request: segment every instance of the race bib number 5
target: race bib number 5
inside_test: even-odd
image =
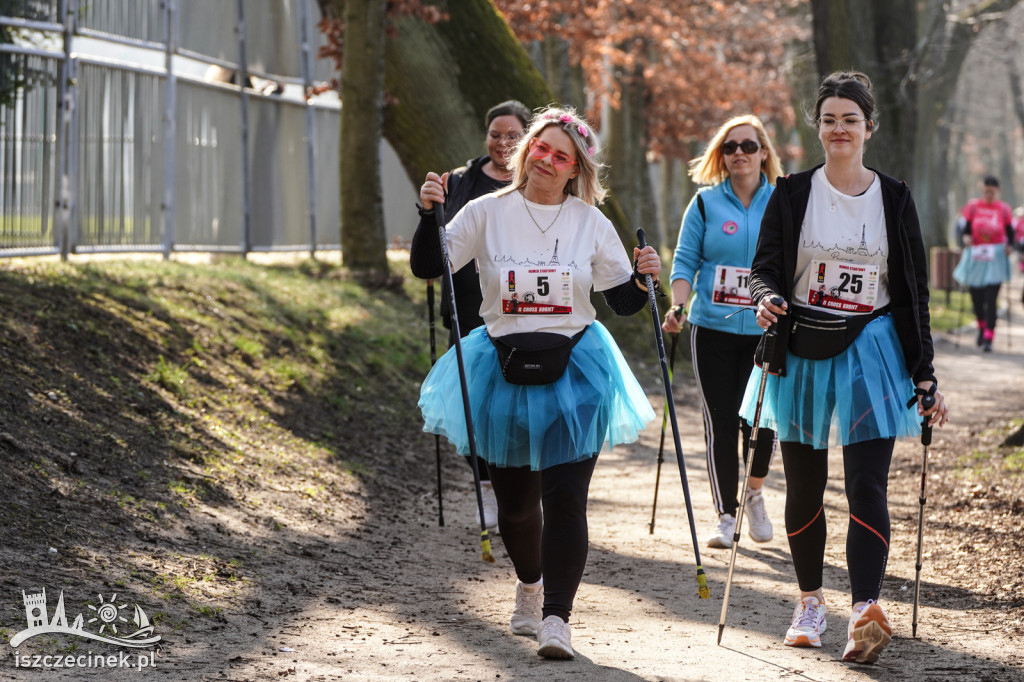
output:
[[[846,312],[864,313],[873,311],[877,295],[879,272],[879,266],[871,264],[860,264],[837,261],[825,261],[813,260],[811,264],[811,273],[807,295],[807,301],[810,306]]]
[[[751,269],[747,268],[734,266],[718,265],[715,270],[715,278],[712,293],[712,301],[716,304],[739,307],[750,307],[754,304],[749,294],[748,282]]]
[[[572,315],[572,272],[568,269],[553,267],[522,267],[502,269],[501,273],[502,291],[502,313],[509,315]]]

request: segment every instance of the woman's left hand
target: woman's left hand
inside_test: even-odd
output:
[[[642,274],[650,274],[654,280],[657,280],[661,270],[661,262],[660,257],[656,251],[652,246],[648,245],[641,249],[634,247],[634,260],[638,272]]]
[[[938,425],[940,427],[948,421],[948,407],[941,392],[937,388],[932,396],[935,398],[935,403],[930,410],[924,411],[921,405],[921,398],[924,396],[918,396],[918,414],[921,416],[929,416],[928,426]],[[917,387],[927,392],[935,382],[929,380],[918,382]]]

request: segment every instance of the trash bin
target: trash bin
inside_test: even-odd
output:
[[[947,247],[935,247],[930,248],[930,289],[950,291],[956,286],[952,274],[959,261],[960,253]]]

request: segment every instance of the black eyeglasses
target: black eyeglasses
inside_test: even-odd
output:
[[[722,150],[725,155],[731,155],[736,153],[737,149],[741,149],[744,154],[752,154],[758,151],[761,145],[757,141],[746,139],[741,142],[737,142],[732,140],[727,141],[722,144]]]

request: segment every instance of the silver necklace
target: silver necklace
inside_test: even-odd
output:
[[[560,215],[565,202],[565,197],[559,205],[559,209],[555,217],[546,228],[542,228],[533,215],[530,209],[524,193],[520,193],[529,216],[539,231],[544,235],[554,225]]]
[[[830,212],[837,213],[837,205],[840,199],[840,195],[833,189],[830,183],[828,183],[827,186],[829,190],[830,198]]]

